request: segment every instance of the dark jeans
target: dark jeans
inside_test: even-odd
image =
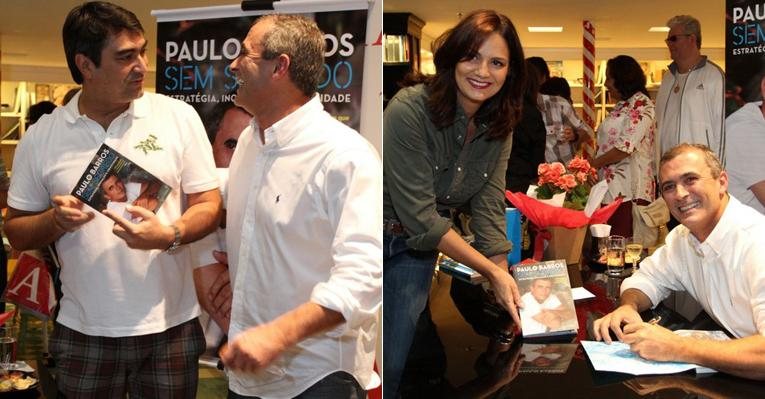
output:
[[[383,250],[384,268],[383,294],[385,303],[383,309],[383,398],[388,399],[395,398],[397,394],[418,321],[426,305],[437,255],[436,251],[416,251],[409,249],[406,243],[406,237],[387,234],[383,234],[384,244]]]
[[[294,398],[299,399],[366,399],[366,391],[361,387],[353,376],[348,373],[342,371],[338,371],[327,376],[319,381]],[[241,395],[229,390],[228,393],[228,399],[257,399],[258,397]]]

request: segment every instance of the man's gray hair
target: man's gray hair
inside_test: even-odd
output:
[[[677,15],[668,20],[666,24],[667,27],[671,28],[676,25],[679,25],[683,26],[684,34],[694,35],[696,38],[697,46],[700,50],[702,40],[700,22],[695,18],[689,15]]]
[[[262,57],[269,60],[277,58],[281,54],[288,55],[290,62],[288,73],[293,83],[308,97],[312,97],[324,75],[324,57],[325,43],[323,34],[314,21],[300,15],[272,14],[261,17],[256,23],[261,21],[273,23],[273,27],[264,34],[262,43],[263,49]]]
[[[664,153],[661,158],[659,166],[660,170],[663,165],[680,155],[687,152],[696,151],[700,152],[704,159],[706,165],[710,168],[711,175],[714,179],[719,178],[723,169],[721,162],[712,150],[708,146],[701,144],[681,143]]]

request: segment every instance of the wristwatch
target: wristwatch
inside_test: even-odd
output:
[[[174,231],[174,238],[170,245],[167,247],[165,251],[172,254],[174,252],[180,247],[181,243],[181,236],[180,229],[175,225],[173,224],[169,226],[172,227]]]

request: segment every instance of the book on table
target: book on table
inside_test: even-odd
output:
[[[108,145],[102,144],[90,162],[72,190],[71,194],[101,213],[106,209],[121,215],[126,219],[133,222],[138,222],[142,219],[125,210],[128,205],[140,206],[153,212],[157,212],[166,198],[171,191],[171,187]]]
[[[518,285],[523,306],[520,311],[522,333],[524,337],[543,337],[576,334],[579,327],[576,315],[566,260],[560,259],[556,260],[519,264],[514,267],[513,275]]]
[[[440,254],[437,262],[437,266],[439,270],[453,277],[472,284],[480,284],[488,280],[479,273],[471,268],[446,256],[447,255]]]

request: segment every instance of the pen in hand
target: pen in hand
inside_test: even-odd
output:
[[[653,318],[649,321],[648,320],[648,324],[655,325],[659,323],[662,317],[660,315]]]

